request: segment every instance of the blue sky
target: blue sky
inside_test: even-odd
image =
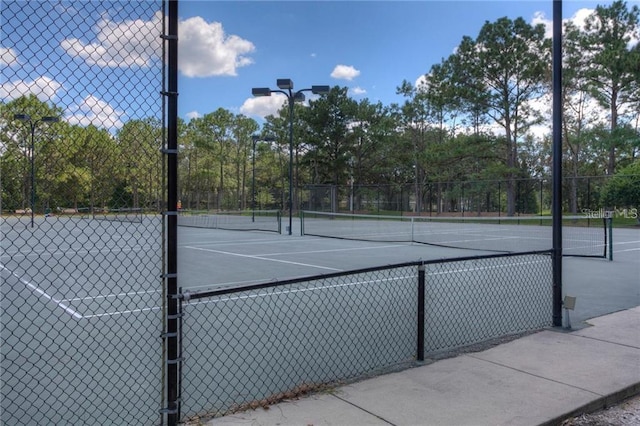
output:
[[[276,78],[292,78],[297,90],[316,84],[348,86],[353,99],[369,98],[373,102],[381,101],[385,105],[404,100],[394,92],[404,79],[413,83],[432,66],[451,54],[465,34],[475,38],[485,21],[493,21],[504,16],[515,18],[520,16],[530,23],[545,22],[550,26],[552,17],[552,1],[544,1],[308,1],[250,2],[182,1],[180,8],[181,22],[200,26],[202,31],[214,23],[220,23],[225,34],[217,34],[223,46],[228,40],[230,49],[238,45],[237,65],[227,74],[188,77],[182,72],[180,79],[180,115],[185,118],[201,115],[221,107],[256,118],[274,110],[284,99],[251,98],[251,87],[276,87]],[[565,1],[563,5],[563,18],[568,19],[582,19],[585,10],[609,2]],[[181,57],[181,67],[188,61],[189,57]],[[201,17],[203,21],[196,24],[194,17]],[[237,38],[249,43],[241,46]],[[181,44],[181,56],[186,53]]]
[[[286,99],[278,94],[268,98],[251,97],[251,87],[276,87],[277,78],[291,78],[297,90],[315,85],[346,86],[356,101],[364,98],[387,105],[404,102],[395,89],[405,80],[414,83],[434,65],[450,55],[465,35],[475,38],[484,23],[505,16],[514,19],[522,16],[528,23],[545,23],[551,36],[552,1],[231,1],[203,1],[181,0],[179,10],[179,115],[186,120],[223,108],[255,118],[260,122],[265,115],[275,113]],[[4,8],[0,46],[0,99],[5,102],[32,92],[42,100],[64,107],[66,120],[73,124],[91,124],[115,130],[128,120],[159,110],[160,42],[157,33],[162,23],[158,2],[26,2],[6,0],[0,7]],[[609,1],[565,1],[563,16],[580,24],[592,9]],[[130,31],[131,19],[136,19],[139,30]]]

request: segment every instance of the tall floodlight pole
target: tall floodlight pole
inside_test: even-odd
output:
[[[553,151],[552,194],[553,272],[553,326],[562,326],[562,184],[561,180],[562,174],[562,55],[562,0],[553,0],[553,58],[552,62],[553,90]]]
[[[314,85],[307,89],[303,89],[293,92],[294,85],[292,79],[277,79],[277,85],[280,90],[273,90],[269,88],[252,88],[252,96],[271,96],[272,93],[281,93],[287,96],[289,109],[289,195],[288,199],[289,219],[288,234],[292,236],[293,189],[293,135],[294,113],[294,103],[304,101],[304,96],[303,92],[310,91],[315,94],[321,95],[329,93],[330,89],[329,85]]]
[[[34,227],[35,194],[35,130],[40,123],[51,123],[58,122],[60,118],[53,116],[46,116],[39,119],[32,119],[30,115],[26,114],[15,114],[13,119],[24,122],[27,124],[30,131],[30,143],[29,147],[30,167],[31,168],[30,175],[30,182],[31,186],[30,197],[31,221],[31,227]]]

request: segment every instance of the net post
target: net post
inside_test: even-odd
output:
[[[304,210],[300,210],[300,214],[299,212],[300,218],[300,226],[301,234],[299,235],[303,236],[305,235],[304,230]]]
[[[411,228],[411,242],[412,244],[416,242],[415,235],[415,222],[414,217],[412,217],[410,218]]]
[[[613,231],[613,217],[608,217],[606,218],[605,219],[605,227],[607,234],[608,239],[607,242],[606,247],[608,247],[608,259],[609,261],[613,261],[613,235],[612,237]]]
[[[423,264],[418,267],[418,282],[417,325],[417,353],[416,357],[417,361],[424,361],[424,347],[425,325],[425,265]]]

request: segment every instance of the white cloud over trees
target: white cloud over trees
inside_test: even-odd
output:
[[[96,40],[88,43],[76,38],[69,38],[62,41],[60,46],[68,55],[81,58],[88,65],[96,65],[101,67],[122,68],[135,66],[142,67],[150,67],[154,59],[158,59],[161,51],[161,41],[157,34],[162,24],[162,12],[157,12],[151,20],[145,21],[140,19],[128,20],[118,23],[105,18],[101,19],[96,26]]]
[[[139,67],[151,67],[154,61],[160,60],[161,41],[158,36],[162,23],[162,14],[158,11],[151,20],[145,21],[140,19],[117,22],[104,18],[98,22],[94,41],[86,42],[77,38],[67,38],[60,43],[61,48],[70,56],[81,58],[87,65],[116,68]],[[220,22],[207,22],[201,17],[193,17],[179,22],[179,70],[188,77],[235,76],[238,68],[252,64],[253,60],[248,55],[256,50],[253,43],[238,36],[226,34]]]
[[[46,76],[41,76],[31,81],[23,80],[4,82],[0,85],[0,98],[8,101],[31,94],[35,95],[40,101],[44,102],[57,98],[57,92],[63,88],[62,84]]]

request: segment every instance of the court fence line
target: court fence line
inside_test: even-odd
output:
[[[468,346],[547,327],[552,324],[552,279],[551,250],[474,256],[449,259],[410,262],[202,292],[183,291],[180,296],[180,349],[181,359],[180,419],[184,421],[226,415],[249,408],[255,408],[329,386],[396,369],[418,365],[430,357],[440,357]]]

